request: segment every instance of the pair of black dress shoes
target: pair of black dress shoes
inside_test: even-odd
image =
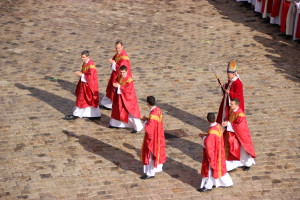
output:
[[[153,178],[156,176],[149,176],[145,174],[144,175],[139,178],[141,179],[145,179],[143,180]]]

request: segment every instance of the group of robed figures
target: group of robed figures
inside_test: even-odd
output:
[[[156,105],[155,97],[151,96],[147,96],[147,104],[150,109],[150,113],[149,116],[141,116],[139,107],[134,86],[134,81],[132,75],[130,61],[128,56],[121,41],[115,42],[116,54],[109,60],[111,71],[111,75],[107,85],[105,96],[102,99],[100,105],[99,104],[98,78],[96,68],[94,63],[89,56],[89,51],[83,51],[81,54],[81,58],[83,62],[81,71],[77,71],[76,73],[79,77],[79,79],[75,93],[76,95],[76,105],[74,108],[72,115],[65,116],[66,121],[84,117],[94,120],[100,120],[101,116],[100,108],[108,110],[111,110],[111,118],[109,128],[133,128],[132,133],[136,133],[144,129],[145,133],[143,142],[141,159],[144,165],[144,174],[139,178],[144,179],[154,178],[156,172],[162,171],[163,164],[166,160],[166,156],[164,130],[162,111]]]
[[[83,117],[98,121],[101,117],[100,108],[104,109],[111,110],[110,128],[133,128],[132,134],[144,129],[145,133],[143,142],[141,159],[144,166],[143,168],[144,174],[139,178],[144,179],[154,178],[156,172],[162,171],[162,167],[166,160],[165,140],[162,113],[161,109],[157,107],[155,97],[149,95],[146,100],[151,112],[148,117],[141,116],[135,91],[129,57],[128,56],[121,41],[115,42],[116,54],[109,60],[111,71],[111,75],[107,85],[106,92],[99,106],[98,76],[96,68],[94,63],[89,56],[89,51],[82,51],[81,56],[83,63],[81,71],[75,72],[79,78],[75,93],[76,95],[76,106],[74,107],[73,114],[65,116],[65,120],[72,120]],[[198,134],[202,139],[203,153],[201,173],[202,179],[200,187],[198,191],[202,192],[209,191],[214,187],[228,187],[234,184],[228,172],[242,166],[244,171],[248,171],[255,162],[253,158],[256,157],[254,150],[250,133],[244,111],[244,106],[243,85],[236,71],[237,67],[233,59],[231,60],[227,67],[228,84],[220,85],[223,92],[223,98],[218,113],[217,120],[213,113],[208,113],[207,117],[210,127],[206,134]]]

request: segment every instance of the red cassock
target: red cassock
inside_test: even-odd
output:
[[[256,158],[256,156],[252,142],[252,140],[248,126],[247,122],[246,117],[241,108],[240,108],[235,112],[234,113],[231,109],[230,111],[229,122],[230,122],[234,131],[234,133],[232,132],[224,131],[224,139],[226,160],[240,160],[240,145],[242,145],[246,152],[252,156],[254,158]]]
[[[139,108],[135,91],[133,79],[127,75],[124,79],[120,74],[116,82],[118,82],[120,85],[121,94],[117,94],[117,90],[118,89],[114,88],[114,95],[111,118],[127,123],[128,123],[128,116],[129,112],[134,118],[140,118],[140,112]]]
[[[75,93],[77,98],[76,101],[76,107],[80,108],[84,108],[92,106],[96,108],[99,106],[99,100],[98,81],[98,77],[95,65],[91,59],[86,63],[83,63],[81,72],[83,73],[87,82],[86,83],[81,81],[81,77],[79,80],[76,89]]]
[[[155,107],[150,113],[149,118],[145,126],[145,132],[143,144],[142,149],[141,159],[144,165],[149,165],[150,151],[153,155],[152,159],[154,160],[154,167],[165,162],[167,162],[166,161],[165,138],[164,133],[162,114],[161,110],[157,107]]]
[[[233,81],[233,82],[230,88],[230,92],[229,95],[231,100],[234,98],[236,98],[240,100],[240,107],[244,112],[244,100],[243,89],[243,85],[240,79],[238,78],[237,80]],[[221,124],[222,122],[223,105],[224,103],[225,94],[224,94],[220,105],[218,114],[216,122]],[[228,98],[226,100],[226,111],[225,120],[228,119],[230,107],[229,105]],[[227,89],[229,84],[229,79],[227,84],[225,84],[225,88]]]
[[[281,0],[273,0],[272,10],[271,15],[271,17],[278,17],[279,15],[281,3]]]
[[[291,2],[286,0],[284,0],[281,12],[281,19],[280,28],[280,32],[284,32],[285,34],[286,30],[286,21],[288,12],[290,5]]]
[[[296,29],[295,38],[298,39],[300,38],[300,14],[297,13],[298,17],[298,21],[296,25]]]
[[[207,133],[208,133],[204,141],[203,155],[202,162],[201,174],[203,178],[208,177],[209,171],[209,166],[211,167],[212,171],[212,175],[214,179],[217,179],[223,176],[227,173],[224,146],[223,133],[222,128],[220,124],[216,124],[215,126],[210,127],[210,128]]]
[[[261,12],[264,13],[265,7],[266,2],[267,4],[266,14],[267,13],[271,13],[272,11],[273,0],[262,0],[262,5]]]
[[[113,70],[111,74],[110,79],[107,86],[106,91],[106,97],[107,97],[113,101],[114,89],[113,84],[118,77],[120,73],[120,68],[123,64],[124,65],[127,67],[127,75],[128,77],[132,77],[132,75],[130,63],[129,58],[126,52],[124,50],[119,54],[117,54],[111,59],[115,60],[116,64],[116,71]]]

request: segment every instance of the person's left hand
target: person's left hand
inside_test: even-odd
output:
[[[114,88],[115,87],[119,87],[121,85],[118,83],[113,83]]]
[[[202,138],[203,138],[208,135],[204,133],[199,133],[199,135],[198,136]]]
[[[222,122],[222,126],[225,127],[228,125],[228,121],[224,121],[226,122]]]
[[[77,71],[74,73],[78,76],[82,76],[83,73],[79,71]]]

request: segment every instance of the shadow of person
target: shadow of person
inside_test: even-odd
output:
[[[172,157],[167,156],[167,160],[163,165],[163,171],[173,178],[174,178],[182,182],[190,185],[196,189],[198,189],[200,184],[201,179],[201,175],[199,174],[198,170],[195,169],[171,158]],[[123,143],[123,146],[129,149],[134,149],[136,153],[140,158],[141,155],[141,149],[135,147],[130,144],[126,143]],[[142,168],[143,165],[141,161],[140,160],[139,164]],[[200,164],[199,162],[199,168],[200,166],[201,162]]]
[[[193,114],[187,112],[179,108],[173,106],[167,103],[159,102],[156,105],[164,111],[166,111],[168,115],[170,115],[177,119],[195,127],[201,130],[202,131],[206,131],[207,125],[207,121]],[[146,103],[146,100],[141,98],[140,100]]]
[[[76,135],[75,133],[67,131],[68,130],[63,130],[62,133],[63,133],[69,137],[77,138],[79,143],[83,146],[86,151],[90,152],[102,157],[111,162],[115,164],[116,167],[126,171],[130,171],[136,174],[141,175],[142,173],[142,166],[140,165],[140,161],[136,160],[133,155],[122,150],[118,148],[94,138],[86,135]]]
[[[54,78],[56,77],[46,76],[45,75],[44,79],[52,82],[57,82],[60,86],[63,89],[70,92],[71,93],[75,96],[76,84],[70,82],[65,80]]]
[[[194,161],[201,162],[202,158],[202,149],[200,144],[200,140],[199,138],[199,143],[197,143],[178,137],[180,138],[166,139],[166,145],[171,146],[179,150],[186,155],[193,159]]]
[[[28,87],[22,84],[16,82],[15,86],[23,90],[27,90],[31,92],[32,93],[28,95],[30,95],[42,101],[43,101],[64,115],[66,115],[72,112],[72,109],[75,105],[75,101],[61,97],[57,95],[48,92],[34,87]],[[107,126],[109,125],[110,117],[107,116],[102,113],[101,114],[101,120],[91,120],[95,123],[102,126]]]
[[[18,83],[16,83],[15,86],[23,90],[27,90],[32,93],[28,95],[30,95],[42,101],[43,101],[54,108],[61,113],[65,115],[68,113],[70,113],[70,108],[73,108],[75,104],[76,103],[72,100],[67,99],[59,96],[40,89],[33,87],[28,87],[22,84]]]

